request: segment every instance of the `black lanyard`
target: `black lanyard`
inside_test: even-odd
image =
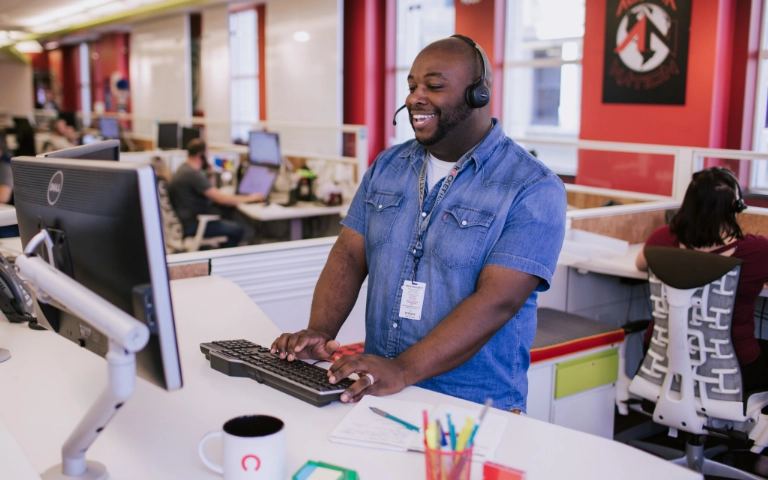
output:
[[[427,168],[429,160],[429,153],[426,152],[419,178],[419,214],[417,218],[418,237],[417,242],[412,251],[414,259],[414,267],[411,280],[414,284],[420,259],[423,255],[423,236],[429,225],[433,213],[445,196],[452,185],[458,173],[466,162],[474,152],[474,148],[459,159],[445,177],[432,207],[428,213],[423,212],[423,204],[425,195],[427,175]]]

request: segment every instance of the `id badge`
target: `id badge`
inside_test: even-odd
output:
[[[403,293],[401,298],[401,302],[399,316],[403,318],[414,320],[421,320],[422,311],[423,307],[426,287],[426,283],[422,282],[413,282],[407,279],[402,286]]]

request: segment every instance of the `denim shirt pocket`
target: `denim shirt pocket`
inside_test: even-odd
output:
[[[453,205],[446,209],[434,248],[433,253],[437,259],[449,268],[462,268],[475,265],[484,249],[485,240],[495,215],[485,211]]]
[[[372,248],[385,243],[389,240],[389,235],[400,208],[403,195],[395,193],[373,191],[368,193],[365,199],[368,209],[368,220],[367,224],[366,238],[368,245]]]

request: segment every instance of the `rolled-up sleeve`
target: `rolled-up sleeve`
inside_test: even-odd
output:
[[[542,281],[535,290],[542,292],[549,289],[552,278],[563,242],[565,231],[566,195],[564,186],[558,177],[551,174],[541,178],[525,189],[509,212],[500,238],[492,248],[486,259],[485,265],[501,266],[539,277]]]
[[[341,222],[342,225],[355,231],[365,236],[366,214],[365,200],[370,182],[375,168],[376,162],[366,172],[360,185],[357,190],[346,215]]]

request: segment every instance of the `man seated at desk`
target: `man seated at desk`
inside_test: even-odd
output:
[[[364,279],[368,274],[365,355],[340,358],[330,369],[331,383],[357,372],[360,378],[340,398],[345,402],[358,402],[365,394],[388,395],[414,385],[480,403],[490,397],[498,409],[525,411],[530,350],[536,330],[537,295],[548,289],[565,235],[566,188],[555,174],[506,136],[498,120],[492,119],[489,104],[492,72],[486,55],[467,38],[456,36],[433,43],[419,53],[408,76],[409,94],[405,103],[416,138],[383,151],[364,176],[315,289],[308,329],[278,337],[271,350],[290,361],[296,358],[328,359],[340,344],[334,339],[354,305]]]
[[[50,136],[44,143],[42,147],[42,153],[45,153],[64,149],[74,147],[79,139],[76,131],[72,127],[68,125],[64,119],[53,119],[50,123]]]
[[[207,149],[205,143],[199,139],[192,139],[187,146],[188,157],[186,162],[180,166],[174,175],[169,186],[170,198],[176,212],[182,223],[186,236],[194,235],[198,225],[197,215],[206,214],[216,214],[213,204],[228,206],[235,206],[239,204],[264,201],[264,197],[258,193],[246,195],[225,194],[213,185],[202,171],[210,172],[210,166],[207,161]],[[207,223],[204,237],[226,236],[228,240],[221,246],[224,248],[237,246],[242,238],[244,229],[234,221],[221,219]]]

